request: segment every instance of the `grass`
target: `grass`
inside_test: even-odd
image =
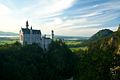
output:
[[[11,44],[12,44],[19,40],[19,38],[17,37],[0,37],[0,45]]]
[[[0,41],[0,45],[11,44],[15,43],[17,41],[12,40],[14,41]]]
[[[74,52],[79,52],[81,50],[88,50],[88,47],[81,44],[84,42],[80,41],[74,41],[76,40],[72,41],[66,41],[65,43],[70,49],[71,50]]]
[[[82,42],[80,41],[66,41],[65,44],[70,48],[80,47]]]
[[[88,47],[78,47],[76,48],[71,48],[69,49],[73,51],[71,52],[79,52],[81,50],[85,50],[83,51],[88,50]]]
[[[79,41],[66,41],[68,42],[64,42],[68,45],[78,45],[82,43]]]

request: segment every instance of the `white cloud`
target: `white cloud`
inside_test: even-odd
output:
[[[35,4],[33,4],[28,2],[29,5],[23,5],[22,3],[22,8],[21,6],[13,5],[16,3],[11,0],[6,0],[7,5],[0,3],[0,22],[1,20],[0,26],[0,30],[13,31],[18,32],[22,24],[23,27],[24,25],[24,24],[27,19],[31,22],[30,25],[33,25],[33,28],[40,29],[45,33],[49,33],[50,30],[55,30],[56,34],[75,35],[73,34],[80,35],[84,34],[88,35],[91,34],[96,31],[97,31],[97,26],[101,26],[101,25],[119,17],[120,13],[119,11],[120,9],[120,1],[114,2],[116,1],[111,0],[106,2],[106,3],[95,4],[91,6],[88,5],[84,7],[80,5],[82,4],[82,5],[86,3],[86,1],[81,1],[84,3],[80,3],[79,1],[81,0],[33,0],[37,3]],[[78,1],[79,6],[78,5],[69,10],[74,4],[74,3]],[[85,32],[89,32],[89,34],[87,33]],[[3,0],[4,2],[6,1],[4,0]],[[68,12],[65,11],[68,10]],[[26,0],[28,1],[30,0]],[[30,2],[32,2],[31,0]],[[93,0],[92,2],[94,2]],[[20,8],[18,8],[19,6]],[[86,31],[85,29],[86,27]]]
[[[20,24],[22,20],[18,20],[18,19],[14,17],[14,13],[12,9],[5,5],[0,3],[0,31],[14,32],[18,32],[20,28],[20,25],[18,24]]]
[[[21,12],[18,13],[20,14],[24,14],[22,15],[26,14],[28,17],[28,15],[33,17],[36,18],[45,18],[58,15],[62,14],[62,10],[63,11],[69,8],[73,5],[76,0],[68,0],[70,1],[64,0],[42,0],[40,1],[34,5],[32,6],[25,6],[22,10],[21,8]]]
[[[1,16],[6,15],[11,13],[11,10],[6,6],[2,4],[0,4],[0,14]]]
[[[103,13],[97,12],[91,12],[93,13],[89,13],[85,15],[81,15],[81,17],[89,17],[96,16],[101,14]]]
[[[8,5],[6,6],[1,3],[0,6],[0,18],[1,24],[0,22],[1,27],[0,30],[7,30],[9,29],[9,31],[15,31],[15,30],[10,30],[12,29],[9,27],[13,27],[14,26],[14,29],[16,29],[16,31],[16,32],[18,31],[18,27],[15,27],[16,26],[17,26],[24,21],[28,19],[30,19],[30,20],[35,22],[35,20],[38,20],[42,18],[48,19],[46,18],[51,17],[55,17],[53,16],[61,15],[64,10],[69,8],[73,5],[75,0],[68,0],[70,1],[64,0],[42,0],[37,2],[39,3],[35,3],[37,4],[31,6],[31,5],[28,6],[24,5],[24,7],[18,9],[14,4],[12,1],[8,0],[7,0],[6,4]],[[62,20],[58,18],[54,18],[54,24],[61,24],[62,22]]]
[[[41,11],[37,11],[37,12],[35,12],[35,15],[37,14],[38,16],[41,13],[41,16],[46,16],[46,15],[50,15],[55,13],[60,12],[71,7],[73,5],[75,0],[69,0],[68,2],[67,0],[50,0],[50,1],[47,1],[47,3],[46,4],[50,3],[49,5],[46,6],[44,6],[44,8],[42,9],[42,14]],[[51,2],[51,3],[50,2]]]

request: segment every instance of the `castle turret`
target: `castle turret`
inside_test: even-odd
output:
[[[52,29],[52,35],[51,33],[52,37],[52,41],[54,38],[54,31]]]
[[[27,20],[26,23],[26,27],[28,30],[29,25]]]
[[[30,32],[30,42],[32,45],[32,27],[31,25]]]

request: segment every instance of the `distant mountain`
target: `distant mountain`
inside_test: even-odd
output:
[[[98,32],[89,39],[94,40],[96,39],[98,41],[94,41],[88,44],[90,45],[89,48],[90,50],[96,52],[94,51],[100,50],[104,52],[115,54],[116,54],[120,55],[120,25],[118,29],[118,30],[114,32],[110,30],[106,29],[102,30]]]
[[[89,38],[90,37],[86,37],[74,36],[64,36],[56,35],[55,37],[56,39],[69,40],[88,40]]]
[[[0,31],[0,36],[4,36],[2,37],[9,36],[18,36],[18,34],[16,33],[10,32],[6,32]]]
[[[110,36],[97,41],[92,43],[93,44],[89,47],[93,49],[94,49],[94,52],[96,48],[97,49],[110,53],[115,54],[119,54],[120,56],[120,31],[117,31],[115,32]]]
[[[92,36],[89,40],[92,41],[96,41],[103,38],[107,37],[113,34],[113,31],[112,31],[108,29],[104,29],[97,32],[97,33]]]

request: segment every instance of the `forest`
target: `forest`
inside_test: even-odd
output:
[[[0,48],[0,79],[3,80],[64,80],[72,76],[73,74],[74,60],[74,56],[71,51],[67,48],[67,46],[63,43],[59,41],[57,42],[52,42],[47,51],[43,51],[37,44],[28,45],[24,46],[21,46],[20,43],[16,42],[17,43],[11,44],[1,45]]]
[[[45,51],[40,47],[36,44],[22,46],[19,42],[11,43],[13,44],[8,44],[0,45],[0,79],[3,80],[67,80],[72,77],[73,77],[73,80],[118,80],[120,79],[119,74],[120,74],[119,69],[120,61],[119,63],[120,57],[120,56],[116,54],[114,54],[114,51],[116,51],[116,47],[108,45],[107,42],[108,40],[109,42],[109,38],[104,39],[106,40],[100,40],[86,44],[85,47],[86,45],[88,49],[80,49],[72,51],[69,47],[69,45],[71,46],[70,44],[68,45],[66,45],[66,43],[60,40],[54,41],[53,40],[49,46],[48,50]],[[100,46],[103,42],[105,45]],[[118,73],[114,74],[115,70]],[[115,68],[117,67],[118,69]]]

